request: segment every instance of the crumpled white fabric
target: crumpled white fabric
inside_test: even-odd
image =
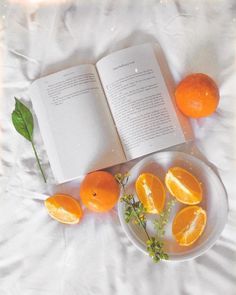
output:
[[[152,294],[198,295],[235,294],[236,231],[235,140],[236,46],[236,1],[176,1],[165,0],[129,1],[95,0],[93,1],[74,1],[61,5],[39,5],[23,6],[15,4],[10,5],[5,21],[1,29],[1,53],[5,54],[1,62],[3,85],[1,96],[0,129],[0,295],[54,295],[125,294],[129,295]],[[79,180],[71,184],[54,187],[47,156],[36,124],[35,134],[36,145],[49,179],[47,187],[42,180],[30,144],[14,131],[10,118],[14,105],[14,96],[21,98],[31,107],[27,88],[33,80],[41,76],[76,64],[93,63],[108,53],[125,47],[145,42],[159,42],[163,50],[176,83],[191,72],[203,72],[213,77],[219,86],[221,96],[219,108],[215,114],[208,118],[192,121],[196,139],[194,143],[178,148],[207,160],[218,172],[227,189],[230,208],[228,222],[219,240],[209,251],[197,259],[181,263],[163,262],[159,264],[154,264],[130,243],[120,226],[116,208],[106,214],[96,214],[86,211],[83,219],[79,225],[68,226],[57,223],[47,215],[42,200],[55,191],[68,192],[79,199],[78,188]],[[126,170],[134,165],[134,161],[125,165],[112,168],[113,172]]]

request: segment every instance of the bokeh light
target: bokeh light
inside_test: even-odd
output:
[[[10,3],[15,3],[25,5],[32,5],[36,4],[45,5],[57,4],[61,4],[66,3],[71,1],[69,0],[9,0]]]

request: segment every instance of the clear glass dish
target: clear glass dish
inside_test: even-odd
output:
[[[169,256],[169,261],[181,261],[191,259],[201,255],[213,245],[220,235],[227,221],[228,209],[228,201],[225,189],[220,179],[212,169],[202,161],[197,158],[181,152],[166,151],[168,152],[160,152],[147,157],[138,162],[130,171],[130,175],[129,182],[127,186],[127,192],[135,194],[135,181],[141,173],[148,172],[155,174],[164,182],[165,175],[169,168],[175,166],[179,166],[186,169],[195,175],[202,184],[203,192],[203,200],[199,205],[207,211],[207,223],[204,231],[200,238],[192,245],[187,247],[178,245],[172,236],[172,222],[175,215],[181,208],[188,206],[177,202],[172,210],[169,222],[166,227],[166,232],[164,238],[165,250]],[[141,251],[146,254],[146,237],[142,229],[138,226],[131,223],[127,224],[124,219],[124,204],[119,201],[118,208],[118,214],[123,229],[133,244]],[[147,214],[147,229],[150,234],[151,235],[155,236],[155,231],[153,227],[152,221],[156,216],[152,214]],[[167,195],[166,201],[171,197],[166,189]]]

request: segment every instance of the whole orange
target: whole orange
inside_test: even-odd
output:
[[[219,91],[217,86],[215,82],[208,76],[204,74],[200,73],[195,73],[197,74],[192,74],[183,79],[178,85],[176,89],[175,94],[176,102],[178,107],[186,116],[194,118],[198,118],[208,116],[212,114],[216,109],[218,105],[219,101]]]
[[[88,174],[84,179],[81,184],[80,189],[80,196],[83,203],[87,208],[93,211],[98,212],[106,212],[114,207],[118,200],[120,189],[119,191],[119,186],[112,174],[104,171],[97,171]]]

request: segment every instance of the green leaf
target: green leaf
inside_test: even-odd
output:
[[[29,141],[30,141],[39,167],[41,173],[45,183],[46,183],[46,178],[40,163],[33,141],[33,131],[34,127],[33,118],[31,111],[21,102],[15,97],[15,109],[12,113],[12,121],[16,131]]]
[[[31,111],[21,102],[16,98],[15,99],[15,109],[12,114],[12,121],[15,128],[17,132],[27,139],[28,141],[32,142],[33,132],[34,125],[33,122],[33,117]]]

